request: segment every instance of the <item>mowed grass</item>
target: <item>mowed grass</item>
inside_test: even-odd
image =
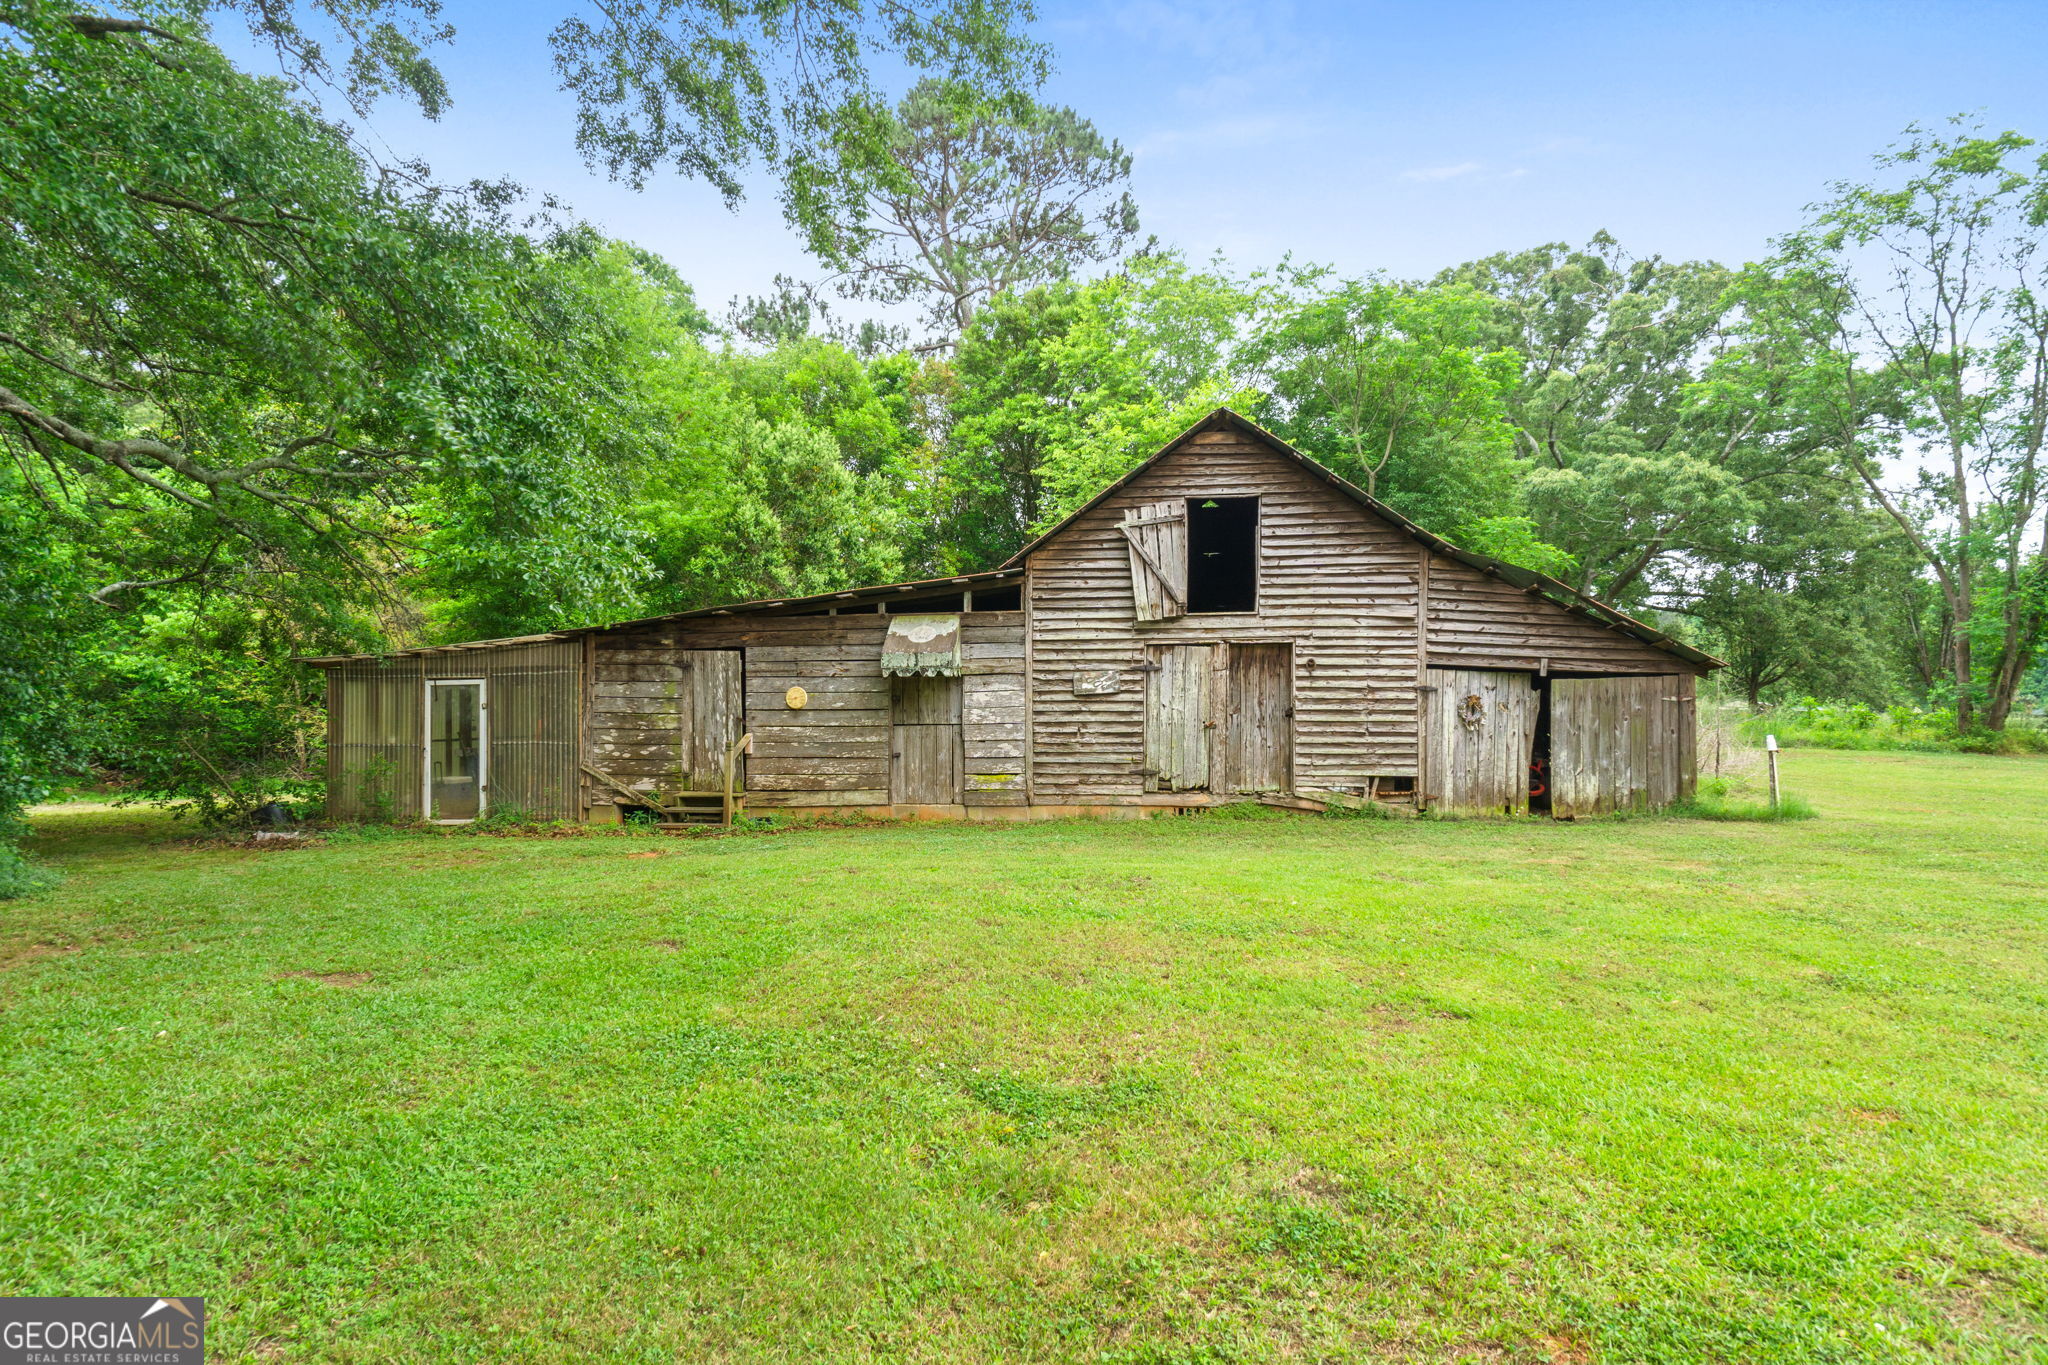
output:
[[[2048,760],[1798,752],[1785,773],[1823,818],[1777,825],[1653,819],[1556,825],[1275,818],[811,830],[763,837],[530,839],[413,835],[280,852],[186,846],[160,816],[104,810],[45,814],[39,850],[68,877],[53,894],[0,907],[0,1293],[205,1294],[213,1359],[372,1360],[1852,1361],[2048,1359]]]

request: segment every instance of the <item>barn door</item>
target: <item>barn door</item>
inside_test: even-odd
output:
[[[723,762],[728,749],[744,733],[743,652],[739,650],[681,650],[677,659],[680,675],[677,711],[680,729],[678,765],[681,791],[723,790]]]
[[[1429,669],[1425,706],[1423,770],[1428,809],[1490,814],[1522,814],[1528,810],[1530,770],[1540,704],[1529,674],[1471,670]]]
[[[1561,817],[1597,814],[1625,808],[1656,809],[1690,797],[1695,790],[1695,679],[1689,675],[1554,680],[1552,686],[1551,729],[1552,814]]]
[[[1119,529],[1127,540],[1136,620],[1149,621],[1177,618],[1186,614],[1188,566],[1187,512],[1185,502],[1168,502],[1127,509]]]
[[[963,777],[963,682],[959,676],[905,676],[892,679],[892,803],[908,805],[956,805],[962,803]]]
[[[1146,790],[1170,792],[1207,790],[1210,785],[1211,736],[1214,728],[1212,675],[1215,647],[1203,645],[1175,645],[1150,647],[1145,719]]]
[[[1292,646],[1288,644],[1234,644],[1229,646],[1227,706],[1225,720],[1227,767],[1231,789],[1237,792],[1287,791],[1292,789]]]

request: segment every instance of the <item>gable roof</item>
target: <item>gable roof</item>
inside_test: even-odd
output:
[[[1004,561],[1000,569],[1022,568],[1027,558],[1200,432],[1233,431],[1261,442],[1277,454],[1292,461],[1427,548],[1523,590],[1535,592],[1568,612],[1579,614],[1707,669],[1726,667],[1725,662],[1681,642],[1615,608],[1552,577],[1460,548],[1414,523],[1281,438],[1230,409],[1220,407],[1171,440],[1166,445]]]
[[[1519,588],[1538,593],[1566,611],[1584,616],[1706,669],[1726,667],[1725,662],[1685,644],[1554,578],[1462,549],[1416,525],[1287,442],[1228,408],[1218,408],[1045,532],[1036,537],[993,570],[792,597],[755,600],[516,637],[350,655],[299,656],[296,661],[317,666],[400,657],[420,656],[572,638],[593,632],[659,624],[687,619],[768,611],[871,604],[904,592],[940,592],[950,588],[1007,587],[1021,582],[1026,558],[1178,448],[1190,437],[1203,431],[1234,431],[1260,441],[1278,455],[1291,460],[1429,549]]]

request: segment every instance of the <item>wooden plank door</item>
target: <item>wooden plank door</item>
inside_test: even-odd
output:
[[[913,676],[892,680],[892,730],[891,801],[897,805],[959,805],[963,799],[963,683],[961,678]]]
[[[1149,649],[1145,719],[1145,748],[1146,790],[1167,792],[1208,790],[1211,779],[1211,738],[1215,727],[1212,675],[1215,647],[1203,645],[1154,646]]]
[[[1119,529],[1127,541],[1136,621],[1151,621],[1178,618],[1186,614],[1188,565],[1187,503],[1180,501],[1128,508]]]
[[[680,671],[677,708],[679,728],[678,766],[682,791],[714,791],[723,789],[722,767],[727,750],[744,732],[743,652],[739,650],[681,650],[676,662]]]
[[[1230,789],[1238,792],[1288,791],[1292,789],[1293,713],[1292,709],[1292,644],[1233,644],[1228,647],[1227,709],[1224,724]]]
[[[1696,780],[1695,679],[1690,675],[1556,679],[1552,685],[1551,737],[1552,811],[1558,817],[1599,814],[1621,809],[1657,809],[1692,796]]]
[[[1423,740],[1427,808],[1477,814],[1518,814],[1527,813],[1532,756],[1540,705],[1530,674],[1458,669],[1429,669],[1425,696]]]

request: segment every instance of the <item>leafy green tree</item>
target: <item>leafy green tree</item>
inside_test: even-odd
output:
[[[94,595],[121,606],[152,589],[194,583],[240,592],[292,575],[324,589],[376,592],[409,537],[408,504],[431,488],[548,488],[556,516],[504,518],[507,533],[558,536],[568,518],[603,521],[602,500],[563,494],[595,491],[586,464],[602,458],[611,335],[572,273],[551,268],[556,250],[510,228],[495,188],[457,194],[419,189],[364,163],[342,134],[286,98],[278,84],[243,77],[189,27],[90,35],[39,9],[4,18],[16,40],[0,47],[0,208],[11,227],[0,261],[0,437],[32,488],[111,572]],[[616,587],[605,556],[557,557],[559,597],[599,599]]]
[[[21,813],[81,769],[90,752],[92,734],[79,695],[77,672],[95,622],[87,616],[86,587],[62,538],[11,468],[0,466],[0,900],[39,886],[41,879],[25,864],[14,846],[25,831]]]
[[[1718,264],[1629,257],[1613,238],[1600,232],[1582,249],[1559,243],[1485,258],[1445,271],[1436,283],[1468,286],[1496,301],[1478,333],[1487,343],[1522,355],[1522,370],[1503,398],[1526,469],[1521,494],[1543,540],[1567,549],[1577,565],[1566,577],[1581,590],[1625,604],[1650,595],[1661,568],[1680,562],[1696,543],[1740,518],[1744,488],[1779,471],[1783,451],[1759,460],[1766,447],[1757,428],[1764,415],[1752,401],[1774,393],[1768,382],[1723,386],[1710,404],[1700,386],[1714,358],[1726,350],[1737,309],[1729,296],[1732,274]]]
[[[208,826],[241,819],[269,801],[309,807],[322,791],[325,738],[323,679],[292,657],[306,637],[300,622],[186,591],[161,597],[147,610],[130,613],[104,632],[81,681],[81,702],[100,720],[93,753],[97,763],[120,774],[123,802],[147,801],[194,813]]]
[[[800,423],[774,424],[742,413],[720,441],[730,455],[727,477],[717,485],[676,488],[656,476],[643,487],[638,514],[656,571],[644,594],[652,610],[678,610],[730,601],[805,595],[901,577],[900,530],[896,510],[883,481],[848,470],[831,435]]]
[[[896,120],[873,78],[875,68],[899,69],[992,94],[1022,94],[1036,88],[1046,75],[1048,51],[1021,31],[1035,15],[1025,0],[729,0],[612,0],[592,14],[565,17],[551,35],[558,70],[578,102],[577,142],[591,162],[639,187],[663,167],[709,182],[733,205],[742,198],[745,172],[759,164],[778,178],[785,217],[820,259],[831,259],[843,224],[863,220],[873,186],[895,178]]]
[[[948,425],[938,450],[925,513],[936,571],[986,567],[1001,560],[1214,407],[1250,398],[1230,374],[1230,347],[1252,300],[1244,288],[1216,273],[1194,270],[1174,257],[1148,257],[1131,262],[1126,272],[1085,283],[1064,281],[996,299],[971,323],[950,368],[952,386],[944,401]]]
[[[1116,257],[1138,230],[1137,210],[1128,189],[1131,155],[1070,108],[1045,106],[1021,94],[991,95],[965,82],[926,79],[902,98],[888,128],[887,164],[869,182],[859,214],[836,217],[819,253],[838,273],[835,286],[848,297],[921,305],[936,345],[955,345],[979,308],[1000,294],[1067,277],[1081,267]]]
[[[1763,320],[1788,344],[1802,347],[1802,368],[1829,452],[1893,522],[1938,586],[1951,625],[1945,653],[1961,729],[2003,727],[2048,627],[2048,504],[2043,501],[2043,443],[2048,437],[2048,304],[2039,293],[2048,210],[2048,159],[2030,154],[2031,140],[1958,117],[1946,132],[1909,128],[1905,140],[1877,158],[1877,179],[1840,185],[1805,228],[1782,239],[1769,269],[1777,286]]]
[[[1487,346],[1482,337],[1493,305],[1486,297],[1463,285],[1419,287],[1378,278],[1342,279],[1326,268],[1288,265],[1279,270],[1267,311],[1246,347],[1247,359],[1265,375],[1272,395],[1266,410],[1273,428],[1406,516],[1459,540],[1520,535],[1522,553],[1554,560],[1555,551],[1538,545],[1512,519],[1518,515],[1514,438],[1505,403],[1522,364],[1514,350]]]
[[[1890,586],[1910,575],[1912,566],[1895,533],[1849,485],[1815,480],[1800,483],[1798,497],[1746,499],[1738,516],[1673,565],[1662,578],[1650,605],[1681,613],[1704,629],[1703,644],[1729,663],[1722,681],[1755,711],[1774,695],[1806,695],[1885,704],[1901,693]]]
[[[737,391],[759,417],[772,423],[802,423],[828,433],[838,445],[842,462],[856,474],[882,476],[894,483],[902,480],[916,437],[911,407],[916,361],[896,355],[868,364],[836,342],[808,336],[757,354],[728,354],[722,367]]]

